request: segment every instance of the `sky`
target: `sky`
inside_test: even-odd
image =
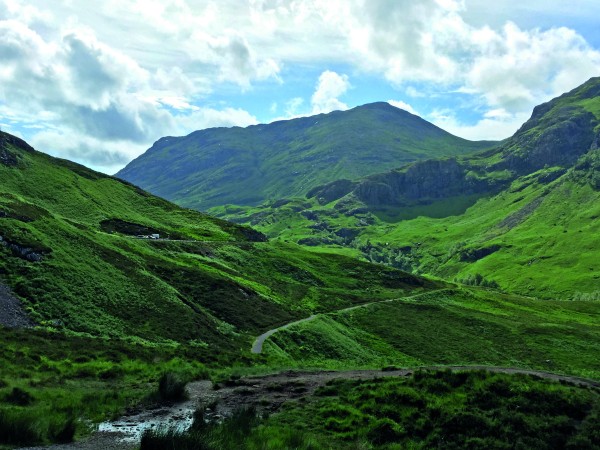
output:
[[[468,139],[502,139],[511,136],[531,114],[533,107],[600,75],[600,2],[596,0],[524,0],[303,0],[45,0],[41,1],[0,0],[0,128],[24,138],[37,149],[112,175],[161,137],[186,135],[195,130],[219,126],[243,126],[350,108],[381,100],[418,115],[452,133]]]

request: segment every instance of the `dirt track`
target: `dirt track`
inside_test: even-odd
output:
[[[313,395],[317,388],[325,385],[328,381],[338,378],[363,380],[387,377],[403,377],[411,375],[416,369],[395,369],[393,370],[357,370],[341,372],[325,371],[301,372],[287,371],[269,375],[241,378],[216,387],[209,381],[201,381],[190,383],[187,388],[191,399],[180,404],[162,408],[138,411],[102,427],[105,431],[96,432],[86,440],[72,444],[51,446],[44,448],[56,450],[130,450],[138,447],[140,431],[149,427],[162,425],[183,426],[190,423],[193,411],[200,406],[205,408],[205,416],[217,420],[227,417],[237,408],[254,405],[259,413],[272,413],[277,411],[285,401],[295,400]],[[534,375],[541,378],[566,382],[581,386],[600,389],[600,382],[576,377],[566,376],[540,371],[512,368],[477,366],[430,366],[421,369],[448,369],[454,371],[484,370],[497,373]],[[212,404],[213,408],[206,408]]]
[[[309,317],[285,324],[285,325],[267,331],[256,338],[250,351],[255,354],[258,354],[262,353],[263,344],[268,338],[277,332],[301,323],[307,322],[323,315],[327,315],[329,313],[324,313],[320,314],[314,314]],[[409,296],[364,303],[333,311],[330,313],[340,313],[355,310],[361,308],[365,308],[371,305],[406,300],[411,300],[426,295],[447,290],[448,289],[442,289]]]

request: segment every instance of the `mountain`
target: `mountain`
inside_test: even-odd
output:
[[[245,341],[260,331],[308,314],[377,298],[397,296],[400,292],[426,289],[439,284],[396,270],[389,270],[336,255],[315,255],[295,245],[270,244],[259,232],[174,205],[127,183],[64,160],[57,159],[36,151],[23,141],[3,132],[0,139],[0,285],[6,285],[22,303],[30,318],[38,325],[96,336],[129,337],[150,341],[203,342],[223,349],[245,347]],[[371,285],[381,286],[377,293],[369,291]]]
[[[385,103],[374,103],[348,110],[242,128],[216,128],[197,131],[185,137],[166,137],[159,140],[145,153],[127,165],[117,176],[160,196],[187,207],[202,210],[226,204],[257,205],[265,200],[305,194],[316,186],[335,180],[354,180],[411,162],[433,157],[458,155],[490,147],[491,142],[472,142],[454,136],[414,115]]]
[[[315,246],[343,246],[372,261],[381,262],[413,271],[473,282],[476,275],[499,285],[502,289],[544,297],[600,296],[600,267],[596,256],[600,246],[595,240],[600,212],[600,78],[593,78],[578,88],[534,109],[532,116],[512,137],[495,147],[475,154],[421,161],[351,182],[339,180],[315,188],[303,199],[290,199],[267,203],[258,208],[220,208],[214,212],[237,222],[251,224],[271,236]]]

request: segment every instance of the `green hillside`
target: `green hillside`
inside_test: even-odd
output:
[[[259,227],[273,239],[249,228],[177,206],[123,181],[35,151],[27,143],[6,133],[0,134],[0,370],[0,445],[18,446],[70,441],[90,434],[98,422],[122,415],[125,410],[151,409],[175,400],[182,381],[212,378],[244,398],[253,382],[240,379],[240,375],[294,369],[380,369],[384,366],[499,365],[599,379],[599,322],[597,243],[600,195],[597,102],[593,81],[581,89],[540,108],[516,136],[499,147],[476,154],[415,163],[394,171],[315,187],[303,198],[273,201],[255,208],[224,206],[217,210]],[[576,444],[593,440],[598,404],[596,391],[508,375],[477,374],[466,376],[439,372],[402,381],[330,385],[266,418],[235,416],[229,421],[205,424],[203,405],[196,414],[201,433],[180,439],[210,440],[211,448],[322,448],[323,441],[342,449],[352,439],[363,439],[368,448],[438,442],[453,426],[454,404],[463,406],[489,430],[516,430],[526,442],[534,432],[545,433],[553,424],[569,422],[552,438]],[[421,401],[436,406],[418,416],[434,425],[431,429],[410,428],[415,411],[406,406],[403,418],[392,412],[394,400],[377,406],[362,390],[385,397],[406,387],[420,386]],[[522,413],[528,427],[504,420],[513,406],[502,399],[506,390],[543,397],[540,409]],[[306,415],[322,422],[312,447],[288,430],[305,421]],[[471,391],[498,401],[489,414],[464,398]],[[305,318],[309,319],[269,335],[260,354],[249,351],[258,335]],[[578,395],[579,411],[564,418],[557,413],[570,395]],[[181,448],[170,436],[164,441],[158,430],[154,448]],[[466,437],[480,440],[479,430],[461,426]],[[299,394],[307,387],[295,383],[293,392]],[[498,290],[525,292],[527,296],[503,293]],[[471,286],[459,286],[449,281],[454,278]],[[276,394],[281,387],[268,385],[267,390]],[[447,194],[433,189],[440,184]]]
[[[24,302],[35,322],[45,326],[113,337],[134,336],[149,340],[193,341],[230,346],[243,336],[312,312],[365,301],[369,285],[382,286],[376,293],[368,291],[368,298],[397,296],[401,291],[434,287],[434,283],[394,270],[388,270],[335,255],[318,256],[294,246],[267,243],[260,233],[190,210],[183,209],[118,180],[34,151],[25,143],[5,133],[2,139],[2,162],[0,166],[0,233],[2,237],[0,271],[5,281]],[[158,234],[162,239],[142,239],[137,236]]]
[[[348,110],[242,128],[220,128],[201,130],[184,137],[166,137],[159,140],[150,149],[119,172],[117,176],[160,196],[184,206],[200,210],[231,203],[241,205],[257,205],[265,200],[306,194],[312,188],[331,181],[343,179],[353,180],[410,162],[434,157],[458,155],[490,147],[491,142],[471,142],[452,135],[416,116],[385,103],[374,103]]]
[[[307,197],[267,203],[257,208],[222,207],[211,210],[216,214],[241,223],[250,224],[270,236],[319,248],[326,247],[404,269],[479,284],[483,281],[507,291],[545,297],[571,298],[575,297],[596,298],[600,289],[600,268],[597,257],[600,209],[600,149],[600,78],[594,78],[575,90],[536,108],[531,118],[514,136],[495,148],[472,155],[417,162],[396,170],[367,177],[352,184],[332,183],[313,190]]]

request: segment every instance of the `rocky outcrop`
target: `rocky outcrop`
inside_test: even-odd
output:
[[[459,196],[485,195],[495,193],[509,185],[515,179],[551,167],[555,169],[538,178],[539,182],[548,183],[563,175],[567,169],[573,167],[582,156],[600,146],[599,120],[581,104],[581,100],[600,97],[600,79],[593,79],[571,92],[535,108],[531,118],[518,131],[514,136],[497,147],[470,157],[448,158],[417,162],[397,170],[364,178],[353,190],[351,196],[371,208],[407,206],[428,204],[441,199]],[[600,185],[600,176],[589,181],[594,186]]]
[[[34,325],[34,322],[29,318],[22,305],[20,300],[15,296],[8,286],[5,285],[0,282],[0,325],[9,328],[17,328],[30,327]]]
[[[392,205],[400,206],[417,203],[426,203],[433,200],[459,195],[467,195],[488,192],[504,184],[499,181],[469,176],[469,167],[453,158],[441,160],[431,160],[415,163],[402,171],[394,171],[365,179],[354,191],[355,196],[363,202],[371,206]]]
[[[17,243],[11,242],[0,236],[0,245],[1,245],[7,248],[11,251],[13,255],[22,259],[32,262],[39,262],[43,260],[44,253],[40,251],[27,246],[21,245]]]
[[[558,166],[567,167],[572,165],[584,154],[592,148],[597,139],[594,130],[597,120],[593,114],[578,107],[565,107],[555,111],[547,120],[534,120],[533,122],[541,122],[537,128],[517,133],[502,149],[502,160],[493,166],[491,170],[500,170],[507,169],[519,175],[531,173],[546,167]]]
[[[17,154],[9,149],[9,145],[22,150],[34,152],[34,148],[21,139],[6,133],[0,131],[0,164],[9,167],[17,167],[19,163],[19,158]]]
[[[322,186],[319,186],[309,191],[306,196],[307,198],[311,198],[315,197],[320,204],[326,204],[339,199],[351,192],[358,183],[345,179],[340,179]]]

